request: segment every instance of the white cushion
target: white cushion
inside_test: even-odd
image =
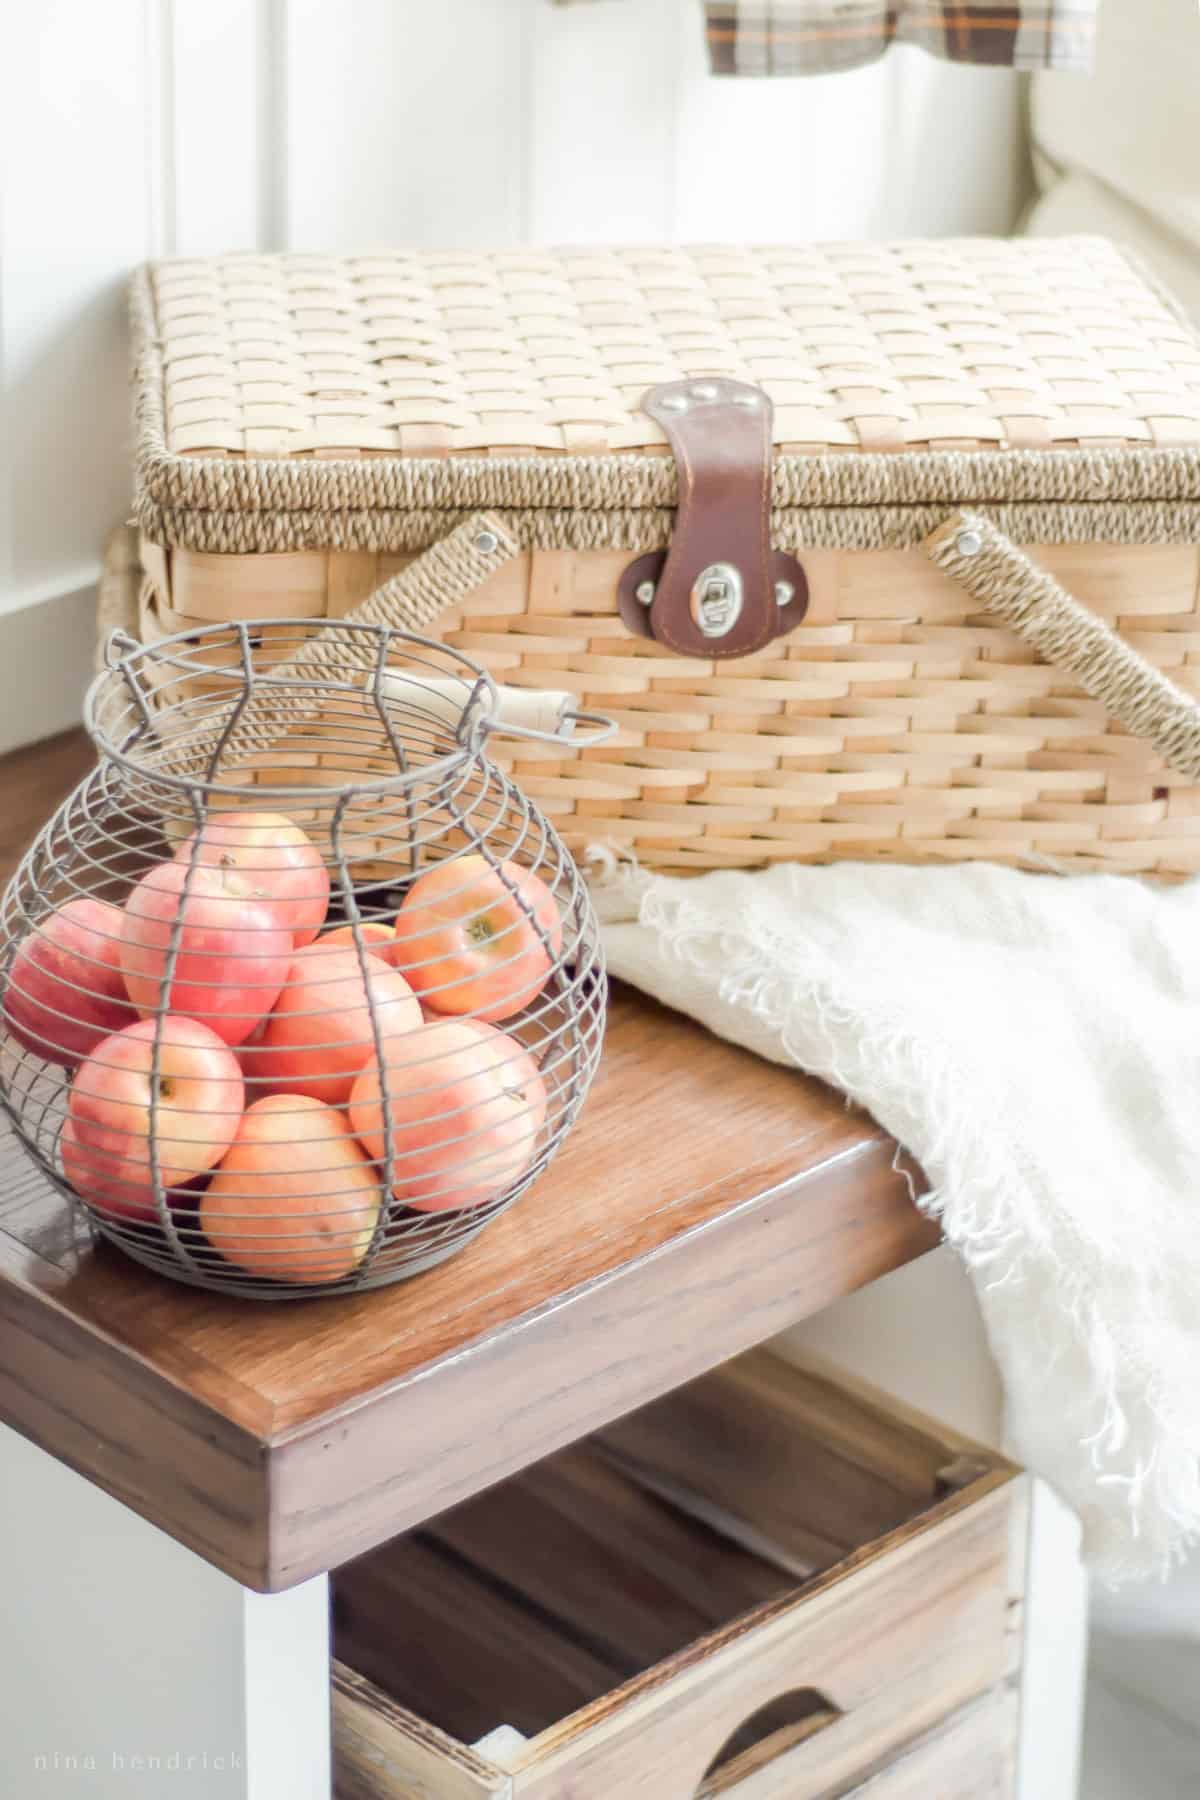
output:
[[[1200,18],[1193,0],[1103,0],[1096,69],[1091,77],[1050,73],[1038,75],[1033,81],[1032,124],[1040,196],[1027,223],[1028,230],[1042,235],[1081,230],[1106,232],[1140,251],[1187,303],[1200,310]]]
[[[1138,254],[1146,265],[1195,316],[1200,319],[1200,246],[1161,228],[1151,212],[1128,201],[1094,175],[1078,170],[1051,182],[1025,222],[1027,234],[1053,236],[1095,232],[1107,236]]]

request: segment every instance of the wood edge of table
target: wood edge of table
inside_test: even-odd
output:
[[[933,1248],[941,1240],[937,1223],[913,1206],[908,1178],[895,1165],[895,1144],[880,1135],[791,1180],[777,1184],[533,1313],[517,1331],[501,1332],[342,1409],[340,1413],[286,1433],[271,1445],[271,1512],[261,1584],[268,1592],[284,1589],[353,1558],[758,1343]],[[390,1475],[380,1446],[399,1429],[415,1434],[426,1456],[423,1468]],[[725,1254],[753,1222],[763,1227],[763,1256],[732,1267]],[[656,1353],[603,1359],[606,1344],[625,1345],[635,1321],[650,1332]],[[714,1324],[708,1295],[715,1281],[733,1282],[732,1302]],[[845,1254],[835,1262],[810,1253],[822,1236],[843,1239]],[[497,1421],[496,1396],[517,1392],[521,1402]],[[687,1332],[688,1305],[705,1310],[704,1331]],[[846,1164],[854,1165],[853,1203],[847,1205]],[[479,1358],[495,1358],[484,1380],[477,1373]]]
[[[248,1430],[117,1339],[97,1321],[73,1315],[54,1300],[55,1266],[42,1263],[48,1283],[36,1293],[3,1278],[6,1252],[41,1261],[13,1239],[0,1240],[0,1319],[29,1349],[19,1373],[11,1356],[0,1367],[0,1419],[251,1590],[278,1592],[339,1564],[749,1347],[934,1246],[938,1227],[912,1205],[907,1178],[895,1167],[893,1142],[876,1129],[862,1141],[782,1182],[773,1184],[464,1346],[296,1427],[264,1436]],[[496,1417],[496,1397],[515,1390],[522,1396],[516,1419]],[[639,1348],[632,1360],[605,1356],[637,1326]],[[421,1444],[422,1461],[397,1463],[395,1438]],[[743,1250],[759,1225],[770,1239],[757,1259]],[[711,1291],[732,1283],[731,1300],[712,1314]],[[475,1416],[479,1432],[462,1443],[455,1422]],[[688,1307],[704,1309],[688,1334]]]
[[[268,1511],[270,1460],[260,1439],[92,1321],[78,1318],[56,1303],[52,1290],[31,1291],[3,1278],[9,1239],[0,1241],[0,1333],[6,1349],[0,1364],[0,1421],[246,1586],[258,1586],[265,1553],[265,1521]]]
[[[513,1334],[524,1331],[565,1305],[574,1305],[607,1284],[622,1279],[653,1258],[669,1258],[697,1234],[728,1220],[732,1222],[769,1198],[821,1176],[834,1177],[868,1153],[885,1150],[890,1159],[896,1155],[895,1141],[864,1115],[862,1134],[827,1154],[821,1142],[826,1130],[820,1125],[799,1134],[785,1149],[746,1163],[703,1188],[677,1195],[646,1216],[658,1223],[699,1208],[708,1214],[664,1235],[654,1243],[574,1283],[568,1283],[513,1317],[508,1317],[459,1342],[452,1352],[433,1355],[372,1387],[314,1413],[297,1416],[295,1407],[285,1402],[275,1407],[270,1429],[261,1435],[263,1446],[273,1451],[335,1427],[407,1388],[436,1377],[459,1359],[480,1357]],[[800,1160],[806,1151],[818,1150],[809,1160]],[[783,1175],[781,1167],[798,1162]]]

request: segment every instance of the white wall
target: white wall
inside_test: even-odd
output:
[[[1114,236],[1137,250],[1200,320],[1200,16],[1186,0],[1108,0],[1102,9],[1095,75],[1086,83],[1063,83],[1042,75],[1034,82],[1033,119],[1040,156],[1042,194],[1028,225],[1037,233],[1099,232]],[[1191,1737],[1177,1746],[1171,1778],[1161,1777],[1162,1793],[1200,1793],[1200,1552],[1194,1552],[1168,1583],[1097,1593],[1094,1604],[1093,1669],[1103,1684],[1151,1703],[1158,1713],[1185,1724]],[[1123,1755],[1130,1767],[1146,1769],[1146,1792],[1161,1791],[1148,1772],[1154,1753],[1154,1728],[1134,1711],[1119,1713]]]
[[[123,287],[129,267],[146,256],[237,248],[356,248],[386,242],[498,244],[515,241],[789,238],[1006,230],[1016,211],[1022,174],[1018,79],[1001,72],[950,68],[906,50],[848,76],[767,83],[712,80],[705,70],[698,0],[605,0],[564,9],[544,0],[9,0],[0,6],[0,748],[48,734],[75,719],[90,654],[88,611],[101,541],[129,504]]]

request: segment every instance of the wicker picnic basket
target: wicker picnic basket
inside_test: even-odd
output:
[[[143,639],[230,621],[254,621],[254,654],[269,662],[300,620],[351,615],[439,636],[511,689],[564,690],[618,722],[617,736],[575,754],[533,737],[512,744],[507,766],[577,851],[598,842],[629,848],[648,866],[693,870],[797,858],[996,859],[1039,867],[1185,874],[1200,865],[1200,338],[1138,267],[1103,239],[727,248],[243,256],[155,264],[135,282]]]

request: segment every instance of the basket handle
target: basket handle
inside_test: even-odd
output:
[[[433,625],[442,613],[458,603],[519,553],[519,544],[495,515],[482,512],[471,515],[345,615],[357,623],[381,624],[420,634]]]
[[[480,512],[468,517],[345,615],[344,623],[385,625],[420,634],[520,552],[518,543],[494,515]],[[370,669],[374,656],[355,632],[334,628],[309,641],[293,658],[272,668],[273,684],[257,692],[235,719],[217,751],[226,773],[251,756],[271,748],[294,727],[310,723],[316,714],[313,698],[275,683],[344,671],[348,661]]]
[[[1041,569],[996,526],[981,514],[962,510],[927,537],[923,546],[934,564],[953,577],[990,612],[1001,619],[1046,660],[1066,672],[1132,734],[1151,743],[1169,767],[1194,780],[1200,779],[1200,703],[1154,666],[1115,631],[1072,596],[1053,576]]]

